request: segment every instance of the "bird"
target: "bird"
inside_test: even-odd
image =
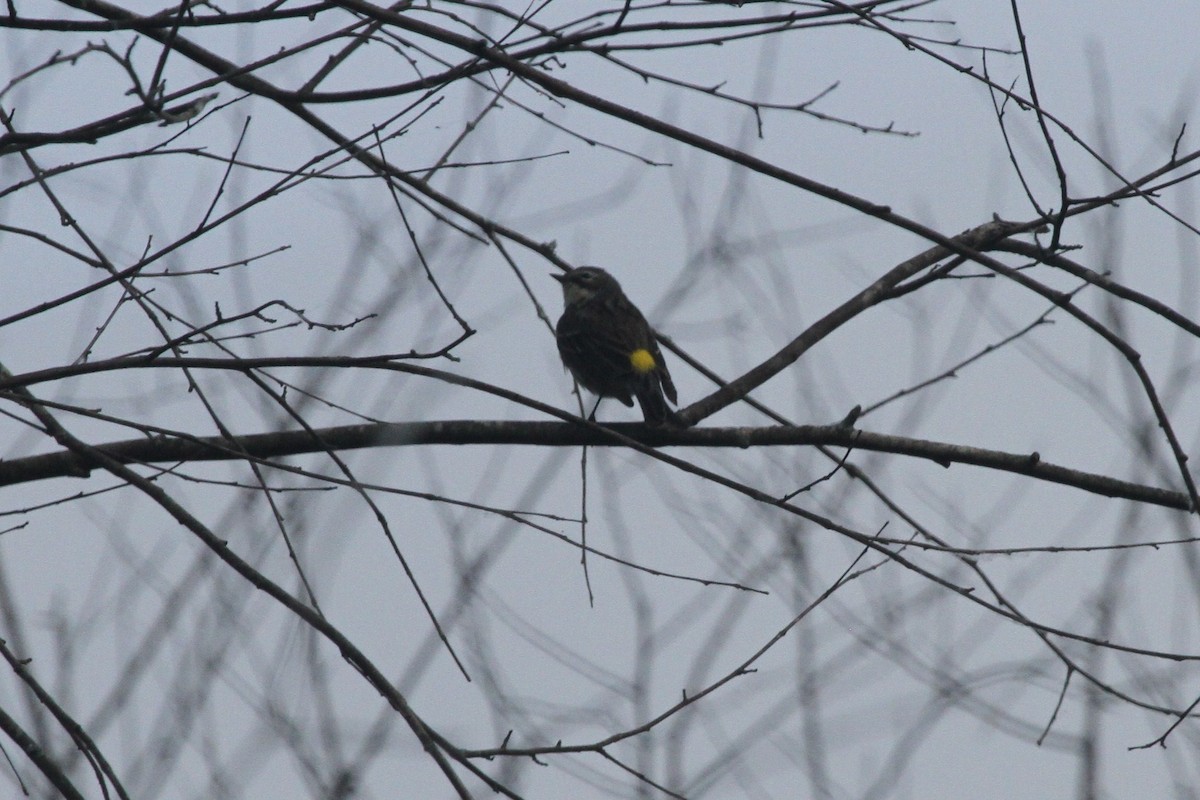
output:
[[[630,408],[636,396],[646,423],[657,426],[681,424],[668,403],[677,403],[677,392],[652,330],[643,315],[624,293],[618,281],[606,270],[593,266],[580,266],[562,274],[550,274],[563,286],[564,310],[554,330],[561,361],[580,385],[600,398],[613,397]],[[594,420],[598,399],[589,418]]]

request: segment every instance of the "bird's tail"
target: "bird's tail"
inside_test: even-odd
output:
[[[668,406],[662,387],[657,376],[650,373],[638,386],[635,393],[647,424],[658,426],[668,425],[677,426],[681,424],[677,414]]]

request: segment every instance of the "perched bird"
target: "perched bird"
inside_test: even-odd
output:
[[[563,285],[564,311],[556,326],[556,341],[563,364],[584,388],[601,398],[612,397],[631,407],[635,396],[638,400],[646,422],[653,425],[678,424],[678,419],[666,402],[676,403],[676,390],[652,331],[644,316],[625,295],[616,279],[603,269],[586,265],[562,274],[550,275]]]

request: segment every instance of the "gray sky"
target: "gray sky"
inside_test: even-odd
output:
[[[846,537],[624,448],[587,451],[587,543],[635,568],[579,554],[580,454],[574,447],[405,446],[342,453],[388,530],[358,492],[280,470],[265,470],[268,485],[295,490],[272,495],[273,510],[245,464],[188,464],[159,482],[237,552],[297,596],[303,595],[276,513],[326,615],[396,683],[423,719],[462,748],[590,743],[654,718],[740,665],[844,573],[861,549]],[[902,549],[904,557],[944,583],[868,554],[857,567],[879,565],[840,588],[754,664],[754,671],[609,753],[678,794],[699,797],[1192,797],[1195,727],[1185,721],[1162,748],[1128,750],[1155,739],[1174,718],[1122,700],[1185,709],[1195,698],[1192,663],[1106,649],[1052,635],[1049,641],[1112,690],[1098,693],[1074,673],[1052,723],[1068,668],[1040,636],[952,591],[949,584],[996,602],[981,576],[947,553]],[[421,744],[334,649],[263,594],[247,587],[192,536],[130,487],[34,510],[38,504],[116,485],[98,473],[6,487],[0,542],[4,638],[97,740],[133,794],[140,797],[327,797],[338,766],[353,770],[362,798],[451,796]],[[601,264],[615,274],[653,323],[706,366],[729,379],[773,353],[895,265],[932,246],[914,233],[516,82],[430,181],[437,191],[539,242],[571,264]],[[276,300],[347,331],[237,324],[224,333],[259,331],[227,343],[241,357],[435,352],[461,333],[418,259],[474,331],[453,357],[420,362],[574,412],[578,408],[541,311],[556,320],[561,292],[542,256],[506,241],[515,271],[496,246],[446,225],[351,162],[254,205],[236,219],[181,245],[149,272],[249,265],[182,278],[143,278],[171,335]],[[552,76],[823,183],[875,202],[948,236],[989,221],[1037,218],[1007,151],[988,91],[974,78],[864,26],[797,31],[713,47],[615,53],[661,75],[783,105],[827,93],[811,109],[873,129],[764,108],[761,134],[745,106],[642,78],[593,55],[574,53],[550,65]],[[1120,355],[1064,312],[938,383],[865,415],[862,430],[1030,454],[1047,462],[1179,491],[1183,484],[1149,402]],[[333,145],[276,105],[226,86],[190,128],[148,124],[95,145],[53,145],[30,152],[42,169],[163,143],[225,158],[244,140],[224,186],[226,163],[192,151],[104,162],[50,180],[96,248],[120,268],[236,208]],[[1129,180],[1165,164],[1184,122],[1180,154],[1197,148],[1192,117],[1198,65],[1193,4],[1056,2],[1019,5],[1041,106]],[[1051,303],[1010,281],[983,277],[944,281],[870,309],[755,391],[752,397],[799,424],[830,423],[940,374],[1046,315]],[[1194,537],[1192,516],[958,463],[858,450],[850,458],[911,519],[956,548],[1092,547]],[[1078,635],[1195,658],[1195,546],[979,556],[984,575],[1028,619]],[[548,419],[525,406],[459,386],[378,370],[275,368],[291,406],[315,427],[375,421]],[[1073,218],[1062,231],[1070,256],[1194,320],[1195,237],[1178,220],[1140,200]],[[5,327],[0,359],[14,373],[113,357],[163,343],[147,316],[112,288]],[[36,185],[0,194],[0,317],[61,296],[102,277],[102,272],[14,228],[85,250]],[[1185,451],[1196,454],[1195,340],[1159,316],[1090,288],[1075,300],[1141,353]],[[122,371],[33,386],[36,395],[143,424],[212,435],[210,412],[175,371]],[[18,83],[0,101],[23,132],[69,128],[132,106],[127,76],[100,52]],[[953,61],[1028,95],[1009,5],[936,1],[896,26]],[[477,762],[524,797],[665,797],[596,754]],[[383,153],[399,169],[427,170],[492,96],[460,81],[417,105]],[[781,497],[829,473],[834,464],[809,447],[665,451],[694,465]],[[322,12],[315,21],[191,29],[182,34],[240,64],[347,24],[347,12]],[[842,472],[794,502],[862,533],[914,537],[913,524]],[[241,435],[299,424],[238,372],[199,372],[205,403]],[[2,85],[61,51],[104,40],[123,54],[131,35],[0,30]],[[1012,104],[1003,109],[1017,163],[1043,210],[1059,207],[1058,183],[1034,114]],[[383,39],[357,53],[323,90],[381,86],[411,80],[414,69]],[[1062,128],[1052,129],[1074,199],[1112,192],[1122,184]],[[313,106],[331,124],[353,137],[387,123],[414,97]],[[10,415],[2,420],[5,460],[59,446]],[[262,71],[274,82],[299,86],[334,49],[319,48]],[[64,424],[92,444],[137,437],[131,428],[62,412]],[[390,533],[469,673],[469,683],[441,643],[392,548]],[[714,389],[677,356],[667,354],[685,407]],[[1195,225],[1192,184],[1165,189],[1161,207]],[[0,706],[27,724],[33,719],[16,679],[0,681]],[[746,404],[726,408],[702,426],[773,424]],[[167,90],[177,91],[210,74],[172,56]],[[20,155],[0,156],[0,193],[30,178]],[[88,18],[53,3],[20,4],[21,16]],[[781,4],[678,11],[679,15],[777,13]],[[535,19],[547,26],[579,13],[584,4],[551,3]],[[426,495],[524,513],[545,530]],[[284,463],[337,477],[339,468],[324,453]],[[1028,273],[1060,292],[1078,280],[1042,265]],[[160,52],[148,39],[132,57],[144,80]],[[606,400],[600,421],[638,421],[638,411]],[[454,9],[495,36],[500,23],[480,10]],[[282,306],[264,313],[281,325],[298,317]],[[188,355],[219,356],[214,345],[190,345]],[[633,19],[674,18],[675,11],[636,12]],[[672,35],[649,32],[622,41],[665,41]],[[82,764],[73,778],[96,790]]]

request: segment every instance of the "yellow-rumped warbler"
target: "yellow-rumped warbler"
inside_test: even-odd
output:
[[[556,341],[562,361],[581,386],[600,397],[612,397],[631,407],[636,396],[647,424],[679,423],[666,401],[677,402],[676,390],[653,333],[643,315],[625,295],[616,279],[603,269],[586,265],[562,274],[551,274],[563,285],[564,311],[556,326]]]

